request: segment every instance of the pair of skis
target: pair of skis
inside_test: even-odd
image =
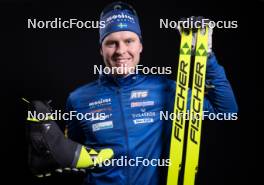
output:
[[[198,28],[197,32],[194,64],[191,99],[189,114],[189,120],[186,120],[187,114],[188,89],[190,72],[192,49],[193,32],[191,29],[186,32],[182,30],[181,33],[181,40],[179,60],[176,85],[176,90],[174,108],[175,119],[173,121],[171,138],[170,149],[170,160],[171,164],[168,169],[167,185],[178,185],[180,173],[182,169],[183,151],[184,146],[186,121],[189,121],[186,148],[186,152],[184,174],[183,185],[195,185],[195,179],[198,169],[199,155],[201,132],[202,116],[204,97],[204,92],[207,56],[208,38],[208,27]]]

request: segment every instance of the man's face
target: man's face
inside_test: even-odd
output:
[[[142,52],[142,48],[143,48],[139,38],[136,33],[128,31],[118,31],[120,32],[115,32],[110,34],[103,40],[101,48],[101,54],[103,57],[106,66],[111,68],[118,69],[118,75],[125,76],[129,74],[129,72],[134,71],[130,69],[133,69],[139,63],[140,59],[140,53]],[[115,71],[114,75],[117,75],[117,71]]]

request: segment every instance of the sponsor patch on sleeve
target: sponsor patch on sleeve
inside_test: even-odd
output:
[[[93,132],[95,132],[101,130],[113,128],[113,121],[104,121],[106,122],[101,122],[93,124],[92,123],[92,128]]]

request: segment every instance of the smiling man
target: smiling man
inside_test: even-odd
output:
[[[103,10],[101,14],[100,21],[105,22],[105,27],[100,30],[100,34],[101,54],[103,57],[106,66],[112,69],[112,74],[116,75],[125,76],[133,72],[136,66],[140,60],[140,53],[142,52],[141,33],[139,22],[136,12],[130,5],[123,3],[113,3],[108,6]]]
[[[161,120],[159,115],[161,111],[166,111],[173,112],[173,103],[175,92],[176,82],[159,76],[151,75],[131,74],[136,66],[140,61],[140,55],[143,49],[142,42],[142,37],[138,17],[135,10],[128,4],[120,2],[115,2],[105,7],[101,15],[100,20],[105,22],[105,27],[100,29],[100,52],[106,66],[113,69],[112,74],[103,74],[99,76],[99,79],[75,90],[70,95],[67,102],[67,109],[70,111],[76,111],[79,113],[86,113],[101,112],[105,115],[102,119],[88,120],[72,120],[68,122],[68,136],[73,140],[95,149],[112,148],[114,152],[114,159],[111,164],[92,169],[88,169],[85,179],[84,184],[102,185],[106,184],[119,185],[156,185],[165,184],[166,170],[161,167],[170,165],[166,159],[171,132],[171,120]],[[237,105],[230,85],[225,75],[223,67],[218,64],[214,54],[210,52],[207,63],[206,83],[210,83],[213,88],[206,94],[204,102],[204,110],[213,113],[221,112],[225,113],[237,111]]]
[[[101,54],[103,57],[106,66],[110,68],[111,69],[113,74],[116,75],[126,76],[134,72],[135,70],[135,66],[139,63],[140,59],[140,54],[142,51],[142,45],[138,36],[136,33],[129,31],[123,31],[119,32],[115,32],[108,35],[103,41],[101,47]]]

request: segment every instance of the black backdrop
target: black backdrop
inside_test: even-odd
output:
[[[21,96],[33,99],[52,99],[54,108],[64,109],[65,102],[69,93],[76,88],[97,78],[93,73],[93,65],[103,63],[99,53],[98,36],[98,29],[27,29],[27,18],[34,18],[45,20],[49,20],[59,17],[63,19],[74,18],[81,20],[98,20],[101,9],[110,1],[52,2],[10,1],[0,3],[1,27],[1,105],[2,124],[0,124],[1,132],[1,148],[3,173],[1,175],[7,180],[6,184],[16,184],[21,183],[38,185],[43,184],[80,184],[80,176],[56,176],[40,180],[34,177],[29,173],[27,164],[24,116],[24,107],[20,100]],[[141,62],[144,66],[172,66],[174,74],[167,77],[175,80],[177,66],[179,43],[179,36],[174,29],[159,29],[159,18],[166,18],[173,20],[194,15],[202,15],[213,20],[238,20],[238,29],[215,29],[213,39],[213,49],[220,64],[224,66],[227,75],[233,87],[239,107],[239,119],[235,121],[210,122],[203,125],[199,172],[197,184],[211,185],[234,184],[252,184],[253,179],[248,176],[254,170],[255,158],[255,138],[254,129],[256,120],[261,120],[255,115],[257,111],[255,71],[255,65],[257,61],[250,53],[248,46],[255,43],[250,42],[250,27],[258,17],[258,13],[262,7],[248,4],[244,7],[239,3],[194,1],[171,1],[165,0],[154,2],[130,1],[139,14],[144,46]],[[254,13],[248,14],[253,9]]]

